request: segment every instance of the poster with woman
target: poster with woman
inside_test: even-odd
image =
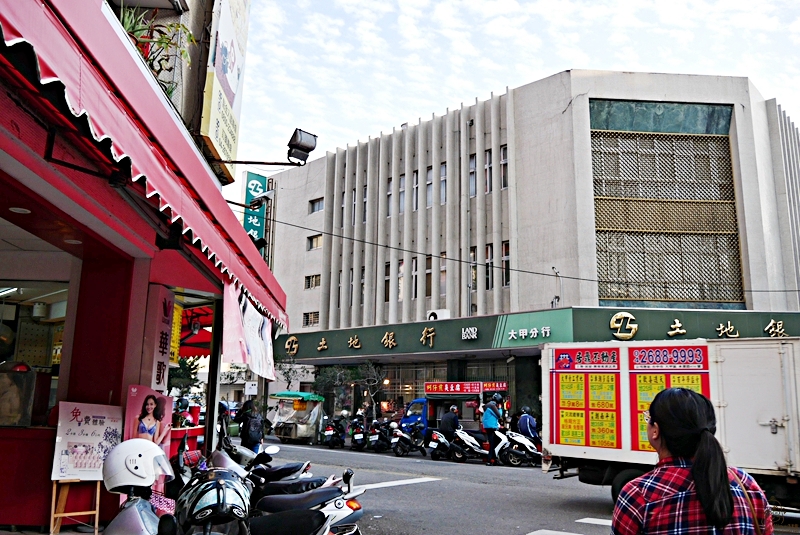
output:
[[[145,386],[139,385],[131,385],[128,392],[125,416],[124,440],[139,438],[151,441],[160,446],[169,457],[169,447],[172,416],[173,399]]]

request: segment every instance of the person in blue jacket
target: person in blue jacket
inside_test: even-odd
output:
[[[495,449],[497,445],[498,438],[496,432],[500,425],[500,421],[502,416],[502,410],[497,405],[502,402],[502,397],[499,393],[495,393],[492,398],[484,407],[482,422],[483,427],[488,439],[489,445],[489,449],[487,466],[492,466],[496,465],[496,456]]]
[[[533,439],[538,438],[537,425],[536,419],[530,414],[531,410],[529,406],[522,406],[521,412],[523,413],[519,420],[518,426],[520,434]]]

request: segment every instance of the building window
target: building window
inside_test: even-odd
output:
[[[440,295],[446,295],[446,285],[447,279],[446,275],[447,271],[446,266],[446,252],[440,252],[440,275],[439,273],[440,280]]]
[[[485,191],[487,194],[492,192],[492,154],[491,150],[486,150],[485,153]]]
[[[314,312],[309,312],[303,313],[303,327],[310,327],[319,325],[319,310]]]
[[[508,156],[507,145],[500,146],[501,166],[501,185],[502,189],[508,189]]]
[[[404,274],[404,261],[400,259],[398,267],[398,294],[397,298],[398,302],[403,302]]]
[[[446,202],[447,192],[446,182],[447,184],[447,174],[446,163],[442,163],[440,166],[440,202],[443,206]]]
[[[355,227],[356,209],[356,191],[355,187],[352,191],[352,204],[351,225]]]
[[[360,295],[361,297],[360,301],[362,307],[364,303],[365,279],[365,268],[366,267],[362,266],[360,272],[361,270],[360,283]]]
[[[315,213],[324,210],[324,198],[319,198],[310,201],[309,213]]]
[[[411,280],[412,288],[412,299],[418,299],[417,283],[418,285],[418,262],[416,257],[413,257],[411,263],[411,274],[412,282]]]
[[[322,234],[311,236],[307,238],[307,249],[310,250],[317,249],[322,247]]]
[[[348,306],[352,308],[353,302],[354,279],[354,272],[352,268],[349,271],[349,302]]]
[[[367,217],[367,188],[366,184],[363,188],[363,202],[362,219],[362,223],[366,223]]]
[[[344,228],[344,222],[345,224],[344,218],[345,212],[346,192],[342,190],[341,199],[342,197],[341,208],[341,228]]]
[[[488,243],[485,250],[486,284],[486,289],[489,290],[493,289],[493,245]]]
[[[342,272],[343,271],[339,270],[338,275],[337,297],[337,308],[341,310],[341,303],[342,281]]]
[[[509,241],[503,241],[502,244],[502,258],[503,286],[505,287],[510,286],[510,246]]]
[[[318,274],[313,275],[305,276],[305,282],[304,289],[312,289],[320,286],[321,282],[321,276],[322,275]]]
[[[471,154],[469,160],[469,193],[470,197],[476,196],[476,154]]]
[[[426,172],[426,207],[431,207],[433,202],[432,196],[433,188],[433,168],[429,167]]]
[[[385,265],[384,289],[384,302],[389,302],[390,292],[390,264],[388,261]]]
[[[414,171],[412,177],[412,207],[413,211],[417,211],[419,202],[419,182],[418,171]]]
[[[387,217],[392,217],[392,178],[388,178],[387,193]]]
[[[431,297],[432,279],[432,256],[427,254],[426,259],[426,288],[425,293],[426,297]]]
[[[399,214],[404,214],[405,185],[405,176],[403,173],[399,178]]]
[[[471,273],[469,286],[472,291],[476,291],[477,287],[477,247],[473,246],[474,247],[470,247],[469,257],[470,265],[470,269]]]

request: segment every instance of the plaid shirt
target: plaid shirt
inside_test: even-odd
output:
[[[614,535],[654,534],[673,535],[679,534],[750,535],[756,534],[750,508],[741,488],[731,474],[734,470],[748,491],[764,535],[771,535],[773,531],[772,518],[766,510],[768,505],[765,495],[753,478],[738,468],[729,467],[729,477],[734,504],[732,521],[722,530],[709,526],[697,494],[691,472],[691,460],[675,457],[662,459],[652,471],[628,483],[622,490],[616,503],[613,516],[612,531]]]

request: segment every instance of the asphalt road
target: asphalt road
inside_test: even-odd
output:
[[[546,474],[539,468],[488,467],[476,461],[459,464],[448,461],[433,461],[416,453],[399,459],[390,453],[353,452],[347,449],[330,450],[321,446],[287,445],[275,457],[275,463],[306,460],[311,461],[314,475],[340,474],[348,466],[355,471],[354,485],[387,484],[379,488],[371,488],[359,498],[366,512],[358,524],[364,534],[386,535],[451,534],[555,535],[546,531],[586,535],[605,535],[609,533],[612,508],[609,488],[580,484],[577,479],[553,480],[554,473]]]

